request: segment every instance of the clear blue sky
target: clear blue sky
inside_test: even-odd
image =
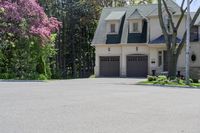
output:
[[[200,7],[200,0],[194,0],[192,4],[191,5],[191,11],[195,11],[199,8],[197,7]],[[183,0],[176,0],[176,1],[180,6]],[[185,2],[185,6],[186,4],[188,2]],[[187,1],[188,0],[186,0],[186,1]]]

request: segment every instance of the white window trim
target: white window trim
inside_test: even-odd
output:
[[[143,21],[141,20],[132,20],[134,21],[129,21],[129,33],[142,33]],[[133,31],[133,25],[134,23],[138,23],[138,31]]]
[[[114,23],[110,23],[109,28],[110,28],[109,33],[110,34],[117,34],[117,27],[116,26],[118,26]],[[115,28],[114,31],[116,32],[112,32],[112,27],[110,26],[114,25],[115,27],[113,28]]]
[[[114,34],[114,35],[119,33],[119,30],[120,26],[119,28],[120,24],[118,21],[107,21],[106,28],[106,33],[110,35]],[[115,32],[111,32],[111,25],[114,24],[115,24]]]

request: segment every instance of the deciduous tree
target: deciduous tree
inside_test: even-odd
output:
[[[177,65],[178,58],[180,54],[180,53],[183,48],[185,44],[186,38],[186,30],[184,31],[181,42],[179,43],[176,41],[178,30],[180,30],[180,26],[183,20],[184,21],[185,21],[184,17],[186,16],[185,14],[187,10],[187,8],[184,8],[184,4],[186,0],[183,0],[181,5],[180,8],[181,13],[179,17],[178,21],[176,24],[173,18],[173,13],[171,12],[170,11],[168,6],[166,2],[166,0],[158,0],[158,14],[161,28],[164,36],[168,54],[168,75],[171,79],[172,78],[176,77]],[[165,10],[169,18],[169,23],[171,28],[172,26],[172,31],[170,32],[168,31],[166,26],[165,26],[163,14],[163,9]],[[193,26],[198,17],[200,13],[200,6],[197,11],[191,21],[190,26],[191,27]],[[190,0],[190,3],[194,2],[192,1],[194,0]]]

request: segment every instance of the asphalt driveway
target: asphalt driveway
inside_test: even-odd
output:
[[[98,79],[84,79],[60,81],[40,82],[0,82],[0,133],[200,133],[200,89],[168,88],[132,85],[142,79],[124,79],[100,78]]]

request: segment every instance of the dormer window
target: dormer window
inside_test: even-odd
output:
[[[125,11],[113,11],[105,18],[106,24],[106,32],[108,35],[111,34],[119,34],[120,27],[121,25],[122,19],[125,15]]]
[[[129,33],[142,33],[142,31],[143,21],[141,20],[129,20]]]
[[[111,24],[110,27],[110,33],[116,33],[116,25],[115,24]]]
[[[138,25],[139,27],[138,22],[133,22],[133,32],[139,32],[139,28]]]
[[[129,27],[129,33],[142,33],[142,29],[145,18],[146,19],[141,12],[137,9],[135,9],[133,13],[128,17]]]

